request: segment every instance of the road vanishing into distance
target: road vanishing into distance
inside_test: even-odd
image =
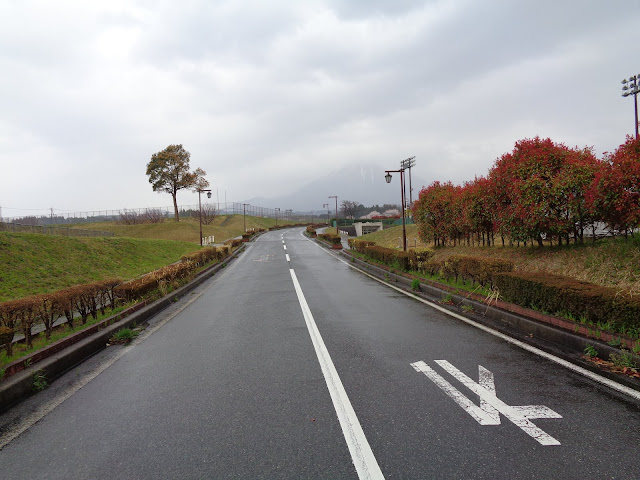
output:
[[[640,478],[640,401],[411,298],[355,270],[350,263],[305,238],[300,228],[269,232],[247,245],[246,251],[229,266],[153,319],[149,327],[129,346],[111,346],[53,383],[49,389],[17,406],[0,418],[4,446],[0,452],[0,477],[8,479],[303,479],[383,478],[394,479],[569,479]]]

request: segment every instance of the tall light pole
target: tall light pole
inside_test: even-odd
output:
[[[640,93],[640,73],[629,78],[629,80],[622,80],[622,97],[627,97],[632,94],[635,102],[636,121],[635,125],[636,129],[636,141],[638,138],[638,93]]]
[[[385,179],[387,183],[391,182],[392,177],[391,173],[400,173],[401,196],[402,202],[402,214],[403,236],[403,250],[405,251],[407,250],[406,243],[406,235],[405,216],[404,207],[405,203],[404,186],[404,168],[399,170],[388,170],[384,172],[386,172]]]
[[[277,227],[277,212],[280,211],[280,208],[276,208],[274,209],[275,213],[275,227]]]
[[[337,208],[338,203],[337,201],[338,197],[336,196],[330,196],[327,198],[335,198],[336,212],[336,234],[339,234],[338,225],[338,206]]]
[[[211,199],[211,190],[209,189],[198,189],[199,199],[199,216],[200,238],[200,246],[204,245],[203,244],[202,238],[202,217],[201,198],[201,193],[203,192],[207,192],[207,197]]]
[[[405,169],[404,170],[408,169],[409,173],[409,205],[413,207],[412,194],[412,188],[411,177],[412,167],[415,166],[415,156],[411,157],[401,161],[401,169]],[[405,194],[405,200],[406,198],[406,192]]]
[[[243,203],[243,211],[244,229],[244,233],[248,232],[247,231],[246,226],[246,206],[251,204],[245,203]]]

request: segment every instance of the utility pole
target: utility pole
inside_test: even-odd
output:
[[[336,234],[339,234],[338,225],[338,197],[337,195],[335,196],[330,196],[327,198],[335,198],[336,210]]]
[[[409,173],[409,204],[412,208],[413,205],[412,194],[413,189],[411,183],[411,170],[414,165],[415,167],[415,156],[406,159],[401,161],[401,169],[406,170],[408,169]],[[406,191],[405,193],[404,198],[407,199]],[[406,183],[405,186],[406,188]]]

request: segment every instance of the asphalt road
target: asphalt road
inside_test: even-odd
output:
[[[0,417],[0,434],[13,439],[0,452],[0,477],[13,479],[57,479],[120,478],[124,479],[189,478],[456,478],[640,478],[637,446],[640,441],[640,402],[420,303],[359,273],[295,230],[269,232],[250,245],[237,261],[154,319],[150,328],[129,347],[111,347],[54,383],[52,387]]]

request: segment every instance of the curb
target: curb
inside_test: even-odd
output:
[[[388,271],[383,268],[368,263],[355,257],[345,250],[336,253],[349,259],[349,263],[354,265],[361,271],[372,275],[388,284],[394,283],[398,288],[437,304],[443,308],[481,324],[568,361],[585,369],[640,392],[640,379],[604,370],[583,359],[584,350],[588,344],[592,346],[598,351],[600,357],[607,358],[610,353],[620,353],[620,350],[596,339],[584,337],[539,320],[505,310],[425,283],[420,282],[420,291],[414,291],[411,287],[412,279]],[[442,304],[439,300],[446,295],[450,295],[454,305]],[[462,305],[472,306],[474,311],[483,313],[471,313],[460,310]],[[321,242],[316,242],[325,248],[330,249]]]
[[[192,281],[124,318],[44,359],[14,374],[0,383],[0,414],[20,401],[36,393],[32,389],[35,374],[43,374],[49,382],[59,377],[64,373],[88,358],[105,348],[109,339],[118,330],[129,327],[134,324],[142,324],[169,306],[176,297],[181,298],[214,275],[243,252],[246,247],[242,245],[226,259],[200,272]]]

